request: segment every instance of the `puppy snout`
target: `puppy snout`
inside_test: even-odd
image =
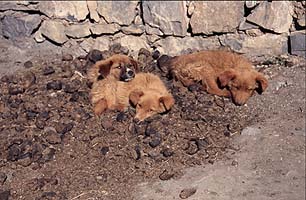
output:
[[[243,106],[246,102],[247,101],[234,99],[234,101],[235,105],[239,106]]]

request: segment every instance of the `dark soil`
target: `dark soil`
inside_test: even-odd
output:
[[[0,168],[0,199],[32,199],[130,199],[135,185],[150,179],[168,180],[180,177],[184,168],[197,165],[211,165],[218,159],[224,158],[225,152],[238,150],[231,143],[232,137],[239,134],[244,127],[261,120],[262,116],[245,106],[237,107],[230,100],[211,95],[199,90],[197,86],[186,88],[166,78],[156,65],[156,59],[160,56],[158,52],[149,52],[142,50],[137,58],[144,71],[149,71],[160,75],[175,98],[176,103],[170,112],[163,115],[158,115],[139,124],[132,122],[135,111],[132,107],[126,112],[106,112],[101,117],[94,116],[88,95],[90,90],[85,71],[93,64],[84,58],[72,58],[68,55],[53,61],[34,64],[30,61],[25,64],[25,68],[14,75],[1,77],[0,87]],[[182,198],[192,195],[195,190],[182,192]],[[112,48],[110,52],[104,52],[104,58],[112,54]]]

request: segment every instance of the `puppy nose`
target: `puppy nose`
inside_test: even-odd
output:
[[[135,73],[131,70],[130,70],[127,72],[129,76],[133,76],[134,74]]]
[[[133,122],[137,124],[141,121],[136,117],[134,117]]]

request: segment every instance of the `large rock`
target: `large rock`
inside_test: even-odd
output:
[[[91,35],[91,31],[90,30],[91,24],[87,22],[87,23],[80,24],[76,24],[68,26],[65,31],[66,35],[73,38],[81,38]]]
[[[96,35],[109,34],[113,34],[119,31],[120,30],[120,26],[117,24],[95,24],[97,25],[92,25],[90,29],[93,34]]]
[[[71,21],[80,21],[86,19],[86,18],[89,13],[89,12],[86,1],[43,1],[39,2],[39,10],[43,13],[47,15],[48,17],[64,19]]]
[[[110,42],[110,38],[108,37],[99,37],[95,39],[91,38],[85,39],[80,45],[87,53],[92,50],[95,49],[97,49],[101,51],[108,50],[109,50]]]
[[[134,19],[136,15],[136,9],[138,2],[136,1],[97,1],[98,6],[97,9],[98,13],[102,16],[103,16],[105,20],[109,23],[117,23],[121,25],[130,25]]]
[[[35,14],[33,15],[29,15],[9,16],[5,16],[2,20],[2,29],[3,36],[7,38],[12,39],[19,37],[25,37],[25,36],[29,37],[32,33],[39,25],[41,23],[41,19],[40,15]]]
[[[201,33],[209,35],[215,33],[222,33],[235,32],[240,23],[243,18],[244,12],[244,1],[228,1],[224,2],[220,1],[212,1],[206,2],[198,1],[194,3],[194,10],[191,17],[190,24],[192,29],[192,33],[197,34],[201,34]]]
[[[258,56],[267,55],[280,55],[284,53],[287,53],[288,46],[287,45],[288,39],[286,35],[278,35],[266,33],[266,34],[256,37],[248,37],[244,35],[238,35],[232,34],[224,36],[220,36],[219,38],[222,45],[230,47],[232,50],[241,53],[246,53],[249,55],[254,55]]]
[[[65,26],[60,22],[59,21],[45,20],[42,24],[40,30],[42,35],[52,41],[58,44],[62,44],[66,42],[68,39],[66,35],[65,34]]]
[[[156,28],[160,29],[163,34],[166,35],[185,36],[187,32],[187,25],[186,6],[184,1],[142,1],[143,14],[144,22],[150,26]]]
[[[296,55],[305,57],[306,59],[306,45],[305,43],[306,39],[306,35],[304,31],[302,32],[297,32],[290,35],[290,52],[292,55]]]
[[[305,27],[306,26],[305,23],[305,18],[306,10],[305,12],[306,2],[304,1],[299,1],[301,2],[295,1],[293,1],[291,2],[294,8],[293,16],[295,19],[298,25],[298,26],[303,27]]]
[[[30,11],[30,10],[34,11],[38,11],[38,8],[37,3],[39,2],[35,2],[31,1],[26,4],[22,4],[16,1],[0,1],[0,11],[14,10],[19,11]]]
[[[148,49],[150,48],[146,41],[146,38],[143,36],[137,36],[127,35],[129,36],[124,36],[115,40],[114,43],[120,43],[122,47],[127,47],[129,50],[130,55],[134,56],[132,57],[137,57],[139,50],[139,49],[143,48]]]
[[[247,21],[251,22],[260,26],[266,29],[273,31],[277,33],[284,33],[288,32],[290,27],[292,23],[292,14],[293,10],[292,5],[289,1],[274,1],[270,2],[266,1],[262,1],[254,10],[248,17],[247,15]]]
[[[97,1],[87,0],[87,4],[90,16],[90,19],[94,20],[95,22],[99,22],[100,20],[99,13],[98,15],[97,8]]]
[[[167,54],[172,56],[177,55],[178,55],[189,49],[192,50],[216,49],[220,47],[220,44],[217,37],[209,38],[205,38],[198,36],[191,37],[187,36],[183,38],[173,37],[169,37],[160,40],[153,44],[158,48],[158,50],[162,53]]]

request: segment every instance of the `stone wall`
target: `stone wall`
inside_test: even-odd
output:
[[[117,43],[127,47],[130,53],[136,55],[139,48],[156,49],[163,53],[175,55],[195,49],[214,49],[222,46],[226,46],[237,52],[255,55],[291,53],[298,55],[305,55],[305,1],[206,1],[93,1],[71,1],[67,2],[55,1],[0,1],[0,38],[18,42],[23,38],[32,38],[33,42],[51,44],[58,47],[70,49],[72,53],[82,55],[94,48],[105,50],[112,44]]]

